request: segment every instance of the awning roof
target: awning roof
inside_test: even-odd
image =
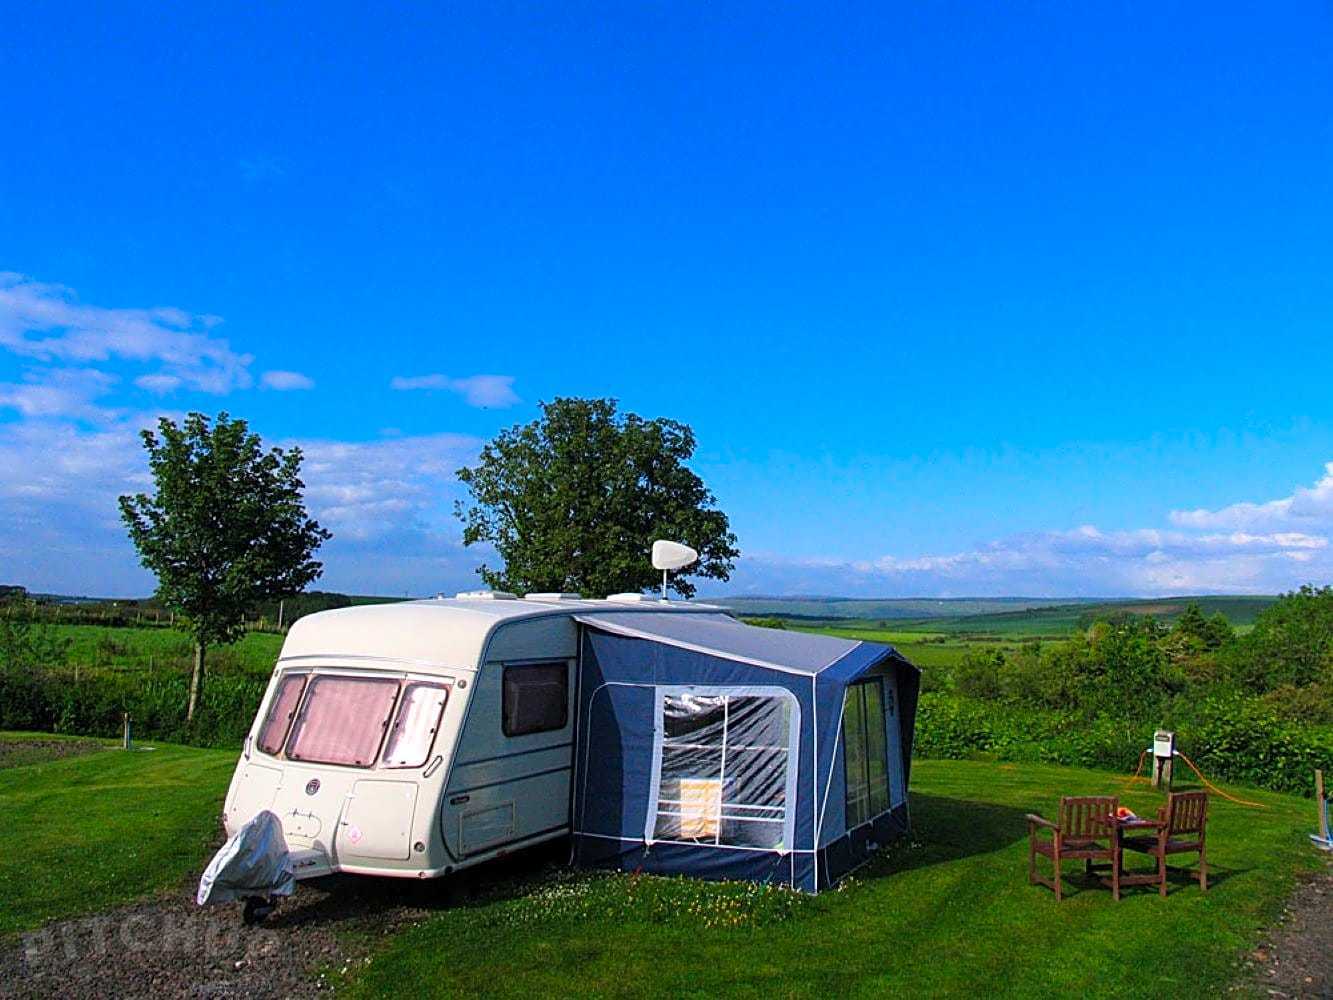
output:
[[[661,643],[759,667],[791,673],[816,675],[841,662],[853,659],[861,669],[897,652],[891,646],[799,632],[749,626],[723,614],[672,615],[623,612],[611,615],[586,614],[574,616],[577,621],[611,634]]]

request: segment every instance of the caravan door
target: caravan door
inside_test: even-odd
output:
[[[575,671],[569,658],[489,663],[480,672],[441,813],[442,834],[450,852],[459,860],[483,857],[507,845],[567,831],[570,823],[569,805],[572,764],[572,689]]]

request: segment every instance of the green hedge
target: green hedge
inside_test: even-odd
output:
[[[116,737],[122,733],[122,713],[130,712],[133,733],[139,738],[161,740],[203,747],[240,747],[261,701],[268,678],[222,673],[207,678],[193,724],[185,724],[185,710],[188,700],[188,674],[176,673],[148,677],[142,672],[85,671],[77,678],[71,669],[34,671],[0,670],[0,728]]]
[[[1150,746],[1157,724],[1100,718],[1088,720],[1073,714],[1029,709],[942,693],[926,693],[919,701],[915,750],[918,756],[962,759],[982,755],[1018,762],[1041,762],[1132,772],[1144,748]],[[1193,708],[1176,710],[1160,724],[1177,732],[1178,745],[1210,779],[1242,782],[1281,791],[1310,795],[1315,767],[1333,771],[1333,738],[1326,729],[1283,723],[1260,699],[1221,694]]]
[[[189,677],[183,672],[144,677],[143,672],[85,671],[76,679],[73,670],[0,670],[0,728],[118,737],[123,712],[130,712],[135,735],[205,747],[240,747],[262,698],[268,678],[236,673],[209,675],[193,725],[184,722]],[[940,692],[927,692],[919,701],[915,751],[918,756],[962,759],[982,755],[1010,761],[1099,768],[1129,773],[1151,741],[1156,724],[1100,717],[1088,720],[1072,713],[1027,708]],[[1218,694],[1195,706],[1174,709],[1158,723],[1176,731],[1179,746],[1211,779],[1243,782],[1280,791],[1310,794],[1313,769],[1333,770],[1333,729],[1284,722],[1262,698]]]

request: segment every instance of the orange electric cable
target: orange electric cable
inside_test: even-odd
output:
[[[1141,752],[1134,774],[1123,782],[1122,787],[1125,788],[1139,780],[1140,775],[1143,767],[1144,760],[1149,750],[1146,749]]]
[[[1266,804],[1240,799],[1225,792],[1210,782],[1193,762],[1181,751],[1176,750],[1176,755],[1182,758],[1198,777],[1205,786],[1224,798],[1241,805],[1259,808],[1268,808]],[[1140,780],[1148,780],[1140,778],[1146,756],[1150,751],[1146,749],[1141,752],[1134,774],[1122,783],[1122,787],[1127,787]]]
[[[1269,808],[1265,804],[1241,799],[1230,795],[1211,783],[1191,760],[1181,751],[1177,750],[1176,754],[1183,759],[1199,778],[1205,786],[1224,798],[1241,805],[1259,808]]]

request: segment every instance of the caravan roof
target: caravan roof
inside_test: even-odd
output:
[[[493,632],[501,625],[518,620],[595,613],[609,616],[632,613],[634,617],[685,614],[725,615],[725,609],[715,606],[647,599],[637,602],[553,597],[549,600],[471,596],[460,598],[442,598],[350,607],[320,612],[300,618],[290,627],[280,660],[302,657],[368,657],[475,669]]]

